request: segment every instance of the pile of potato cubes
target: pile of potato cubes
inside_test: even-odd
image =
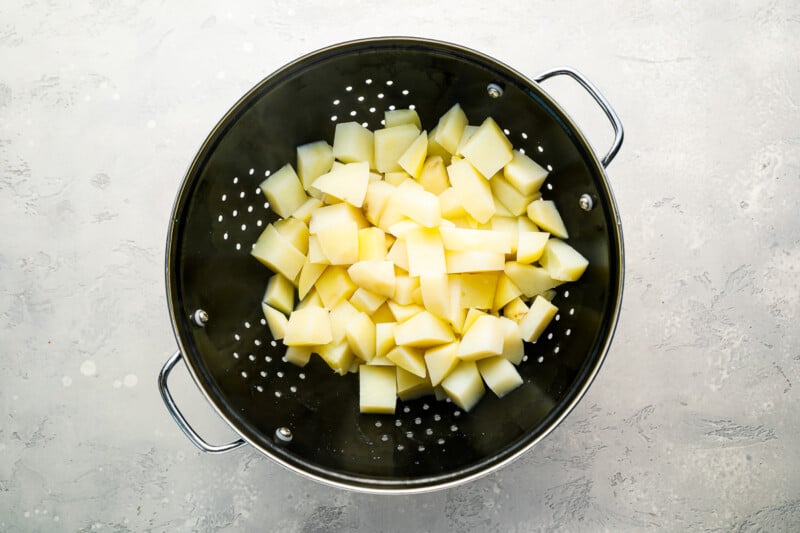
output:
[[[489,387],[500,398],[522,384],[517,368],[523,357],[523,341],[535,342],[558,310],[550,301],[555,286],[580,278],[589,262],[565,241],[569,236],[554,202],[542,199],[539,190],[548,172],[512,145],[493,118],[471,126],[463,109],[456,103],[430,132],[422,131],[418,114],[409,108],[385,112],[384,128],[372,131],[355,122],[337,123],[332,147],[324,139],[297,147],[296,171],[289,163],[263,181],[261,189],[280,220],[267,226],[250,253],[273,271],[263,299],[263,311],[272,336],[287,346],[284,360],[303,367],[315,353],[338,374],[359,373],[360,412],[394,413],[398,397],[403,401],[430,394],[449,399],[470,411]]]

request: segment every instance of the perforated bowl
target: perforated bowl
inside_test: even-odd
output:
[[[619,217],[604,170],[622,144],[622,127],[610,106],[586,79],[572,69],[553,69],[532,81],[490,57],[453,44],[410,38],[379,38],[344,43],[306,55],[266,78],[238,101],[211,132],[190,167],[175,201],[167,242],[166,273],[168,303],[179,350],[165,364],[159,376],[159,389],[171,415],[191,441],[204,452],[225,452],[247,443],[291,470],[332,485],[371,492],[416,492],[452,486],[491,472],[519,456],[546,435],[572,410],[596,375],[609,347],[619,312],[623,280],[623,250]],[[570,234],[569,242],[591,262],[580,281],[559,287],[553,301],[561,310],[536,344],[525,344],[525,357],[518,369],[525,383],[501,400],[489,393],[469,412],[430,396],[399,404],[396,415],[359,414],[357,375],[337,376],[317,357],[302,369],[283,361],[284,347],[272,339],[259,306],[270,273],[248,253],[264,227],[276,219],[259,188],[260,181],[287,162],[295,163],[297,145],[322,139],[332,141],[336,122],[357,121],[372,129],[380,128],[385,109],[413,107],[428,130],[457,101],[474,124],[493,116],[514,144],[550,170],[542,195],[556,202]],[[610,119],[616,135],[611,151],[600,161],[574,122],[538,84],[556,75],[568,75],[589,91]],[[176,406],[167,387],[167,376],[182,357],[204,397],[242,439],[219,447],[209,444],[191,428]]]

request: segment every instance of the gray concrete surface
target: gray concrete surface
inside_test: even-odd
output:
[[[0,4],[0,443],[0,530],[7,531],[637,531],[641,530],[788,531],[800,529],[800,335],[798,331],[800,248],[800,9],[795,2],[455,2],[351,3],[343,1],[157,2],[51,2],[8,0]],[[169,418],[154,387],[157,371],[176,346],[169,324],[162,277],[165,235],[173,198],[194,152],[223,112],[247,89],[280,65],[322,46],[361,36],[415,34],[475,47],[531,75],[560,63],[583,69],[615,106],[628,130],[625,145],[608,171],[622,214],[627,250],[627,285],[620,324],[610,355],[596,382],[572,415],[544,442],[511,466],[469,485],[427,495],[391,498],[350,493],[315,484],[280,468],[248,448],[215,458],[195,451]],[[553,82],[548,88],[572,112],[601,151],[611,136],[602,117],[569,83]],[[226,441],[232,435],[201,400],[184,371],[175,372],[176,395],[202,433],[213,440]]]

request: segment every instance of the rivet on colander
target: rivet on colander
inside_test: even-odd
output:
[[[282,442],[287,443],[291,441],[293,437],[291,430],[287,427],[283,426],[276,429],[275,434],[275,438]]]
[[[594,202],[592,196],[584,192],[579,198],[579,204],[582,209],[586,211],[590,211],[594,206]]]
[[[202,309],[198,309],[193,312],[192,319],[195,325],[201,327],[205,327],[209,319],[208,313]]]
[[[501,85],[494,83],[489,83],[486,89],[488,95],[492,98],[498,98],[502,96],[504,91]]]

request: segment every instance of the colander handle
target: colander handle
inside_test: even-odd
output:
[[[602,109],[610,121],[614,131],[615,137],[611,148],[601,161],[603,167],[607,167],[615,157],[622,144],[624,136],[624,132],[622,124],[617,114],[606,99],[599,91],[595,85],[588,80],[585,76],[575,69],[568,67],[557,67],[538,75],[535,80],[538,84],[550,78],[562,75],[569,76],[581,85],[593,98]]]
[[[161,396],[170,414],[176,423],[186,436],[196,447],[205,452],[210,453],[223,453],[237,448],[247,443],[242,438],[234,442],[219,446],[209,444],[197,434],[187,421],[176,405],[168,388],[167,381],[169,375],[178,362],[182,359],[182,353],[178,351],[168,359],[159,373],[158,384]]]

